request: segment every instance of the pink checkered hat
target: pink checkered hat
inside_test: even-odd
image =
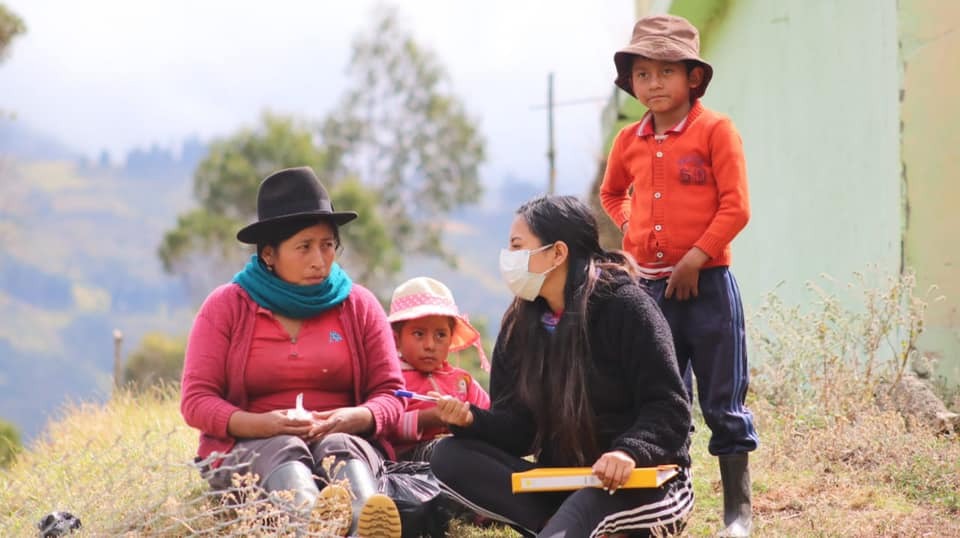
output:
[[[489,372],[490,366],[481,344],[481,335],[469,322],[467,315],[460,313],[449,288],[437,280],[427,277],[415,277],[401,284],[395,289],[392,297],[388,319],[392,323],[436,315],[453,317],[455,321],[450,352],[457,352],[472,346],[476,347],[480,357],[481,367]]]

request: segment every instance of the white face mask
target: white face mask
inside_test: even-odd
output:
[[[531,250],[515,250],[501,249],[499,263],[501,275],[510,290],[518,297],[527,301],[533,301],[538,297],[547,274],[556,267],[552,267],[542,273],[533,273],[529,271],[529,261],[531,254],[542,251],[554,245],[550,244]]]

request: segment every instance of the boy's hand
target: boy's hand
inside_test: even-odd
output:
[[[445,423],[463,427],[467,427],[473,423],[473,415],[468,402],[463,402],[456,398],[449,396],[442,395],[436,392],[428,392],[428,396],[433,396],[438,398],[436,410],[437,408],[438,417]]]
[[[698,286],[699,272],[703,265],[709,260],[709,256],[697,247],[692,247],[675,266],[671,275],[668,279],[664,298],[670,299],[675,297],[678,301],[684,301],[698,296]]]

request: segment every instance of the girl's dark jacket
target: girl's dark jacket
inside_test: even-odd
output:
[[[600,453],[620,449],[634,457],[638,468],[665,464],[691,465],[688,451],[691,426],[690,407],[678,367],[670,329],[658,307],[636,281],[625,275],[618,275],[608,284],[598,284],[588,303],[590,357],[588,397],[595,416],[594,428]],[[532,413],[516,396],[517,362],[523,360],[523,354],[512,348],[501,329],[493,354],[490,384],[491,410],[472,407],[475,422],[466,428],[451,427],[456,436],[482,440],[517,456],[530,455],[535,434],[535,426]],[[547,466],[569,466],[573,462],[563,461],[551,452],[550,443],[545,442],[537,463]]]

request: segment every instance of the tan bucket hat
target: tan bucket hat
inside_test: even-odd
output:
[[[704,69],[704,78],[701,85],[691,90],[691,100],[702,97],[713,75],[713,67],[699,56],[699,31],[688,21],[682,17],[670,15],[652,15],[640,19],[635,24],[631,40],[629,45],[615,53],[614,60],[617,71],[616,85],[634,97],[631,83],[633,57],[640,56],[659,61],[676,62],[692,60],[701,64]]]

